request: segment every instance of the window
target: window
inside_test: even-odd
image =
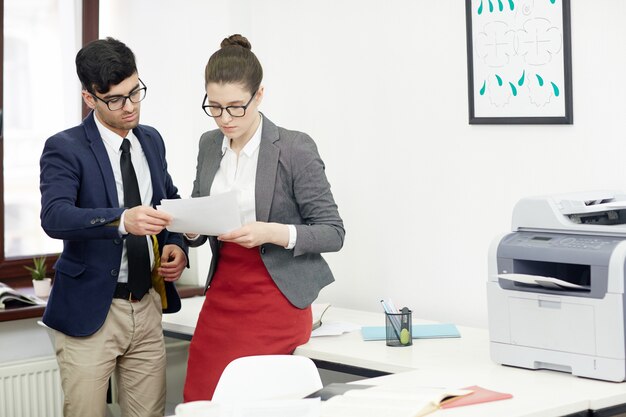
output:
[[[54,133],[78,124],[82,118],[81,109],[80,85],[75,72],[74,57],[81,45],[98,37],[99,1],[87,0],[0,0],[3,15],[2,24],[2,82],[0,90],[0,109],[2,118],[0,142],[2,146],[2,200],[0,221],[4,231],[0,243],[0,280],[5,282],[27,275],[22,266],[30,262],[30,258],[37,255],[59,253],[62,247],[62,242],[47,237],[40,226],[39,159],[45,140]]]

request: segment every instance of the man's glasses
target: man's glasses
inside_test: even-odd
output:
[[[105,103],[110,111],[116,111],[122,109],[125,105],[127,99],[134,103],[138,103],[142,101],[146,96],[147,88],[143,82],[139,79],[142,87],[136,89],[132,91],[129,95],[125,96],[114,96],[106,100],[99,97],[92,93],[91,94],[93,97]]]
[[[252,95],[249,101],[245,105],[241,106],[228,106],[224,107],[220,106],[206,104],[208,97],[206,93],[203,100],[202,107],[205,113],[210,117],[214,118],[218,118],[222,116],[224,110],[226,110],[229,115],[233,117],[242,117],[246,115],[246,110],[249,106],[258,91],[257,89]]]

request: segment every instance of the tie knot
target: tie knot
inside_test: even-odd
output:
[[[121,149],[123,153],[128,153],[130,150],[130,141],[126,138],[124,138],[122,143],[120,147],[120,151]]]

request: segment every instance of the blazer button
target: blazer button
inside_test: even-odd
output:
[[[117,269],[112,269],[110,272],[111,275],[114,276],[118,276],[119,272],[119,270]]]
[[[91,219],[90,223],[92,224],[92,225],[96,223],[97,220],[95,219]]]
[[[261,254],[265,254],[265,247],[263,246],[261,246]]]
[[[118,245],[122,243],[122,240],[120,239],[114,239],[114,244]]]

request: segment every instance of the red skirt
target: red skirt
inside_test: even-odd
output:
[[[196,328],[190,345],[187,371],[184,390],[184,401],[210,400],[220,377],[226,365],[236,358],[253,355],[276,354],[292,354],[296,347],[307,342],[310,337],[312,325],[311,308],[300,309],[292,305],[277,287],[266,269],[260,256],[258,247],[248,249],[234,243],[224,243],[220,250],[220,256],[217,267],[197,322]]]

